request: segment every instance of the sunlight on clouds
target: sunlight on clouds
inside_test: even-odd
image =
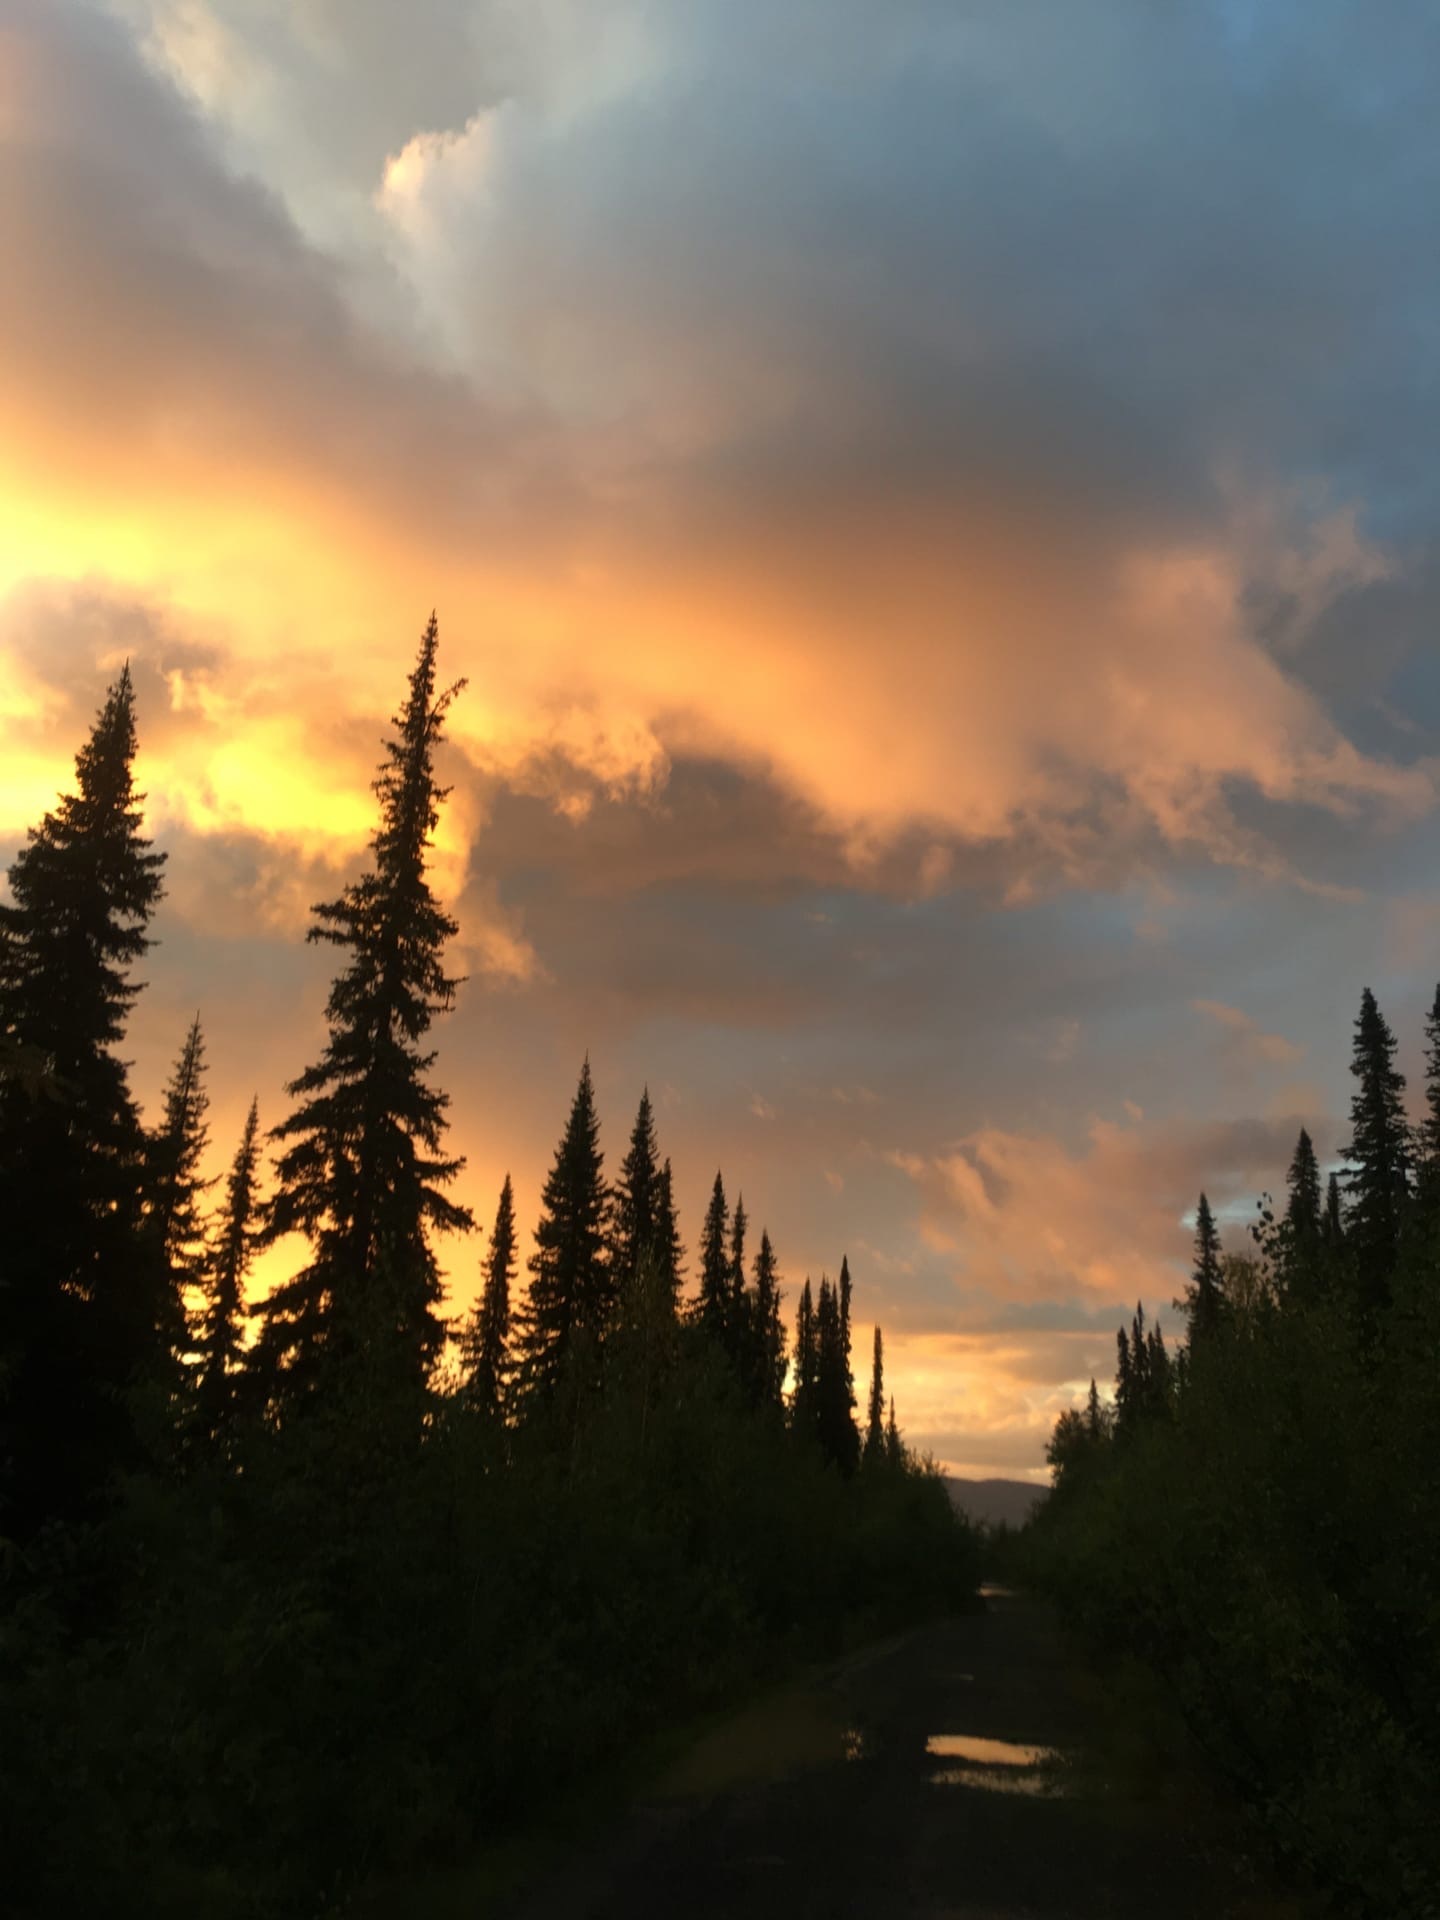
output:
[[[491,114],[475,114],[460,131],[419,132],[398,152],[387,158],[375,201],[379,211],[402,228],[425,228],[434,216],[427,206],[428,194],[437,175],[458,173],[463,179],[463,190],[467,195],[481,189],[493,156],[495,133]]]
[[[1198,998],[1191,1001],[1192,1007],[1221,1026],[1229,1036],[1233,1050],[1243,1057],[1274,1065],[1291,1065],[1303,1057],[1305,1049],[1278,1034],[1264,1032],[1253,1018],[1237,1008],[1210,999]]]
[[[816,1103],[851,1131],[886,1119],[889,1162],[821,1132],[790,1150],[807,1107],[778,1050],[733,1064],[726,1152],[752,1151],[862,1236],[903,1311],[950,1325],[952,1282],[1010,1301],[1168,1299],[1189,1254],[1183,1217],[1203,1180],[1219,1202],[1272,1184],[1324,1085],[1270,1089],[1301,1055],[1299,1019],[1246,979],[1202,973],[1169,882],[1205,868],[1226,908],[1251,888],[1282,918],[1386,884],[1377,849],[1435,807],[1429,719],[1376,732],[1316,666],[1364,656],[1373,591],[1414,583],[1405,512],[1381,484],[1393,439],[1417,471],[1434,433],[1336,374],[1333,340],[1359,340],[1417,268],[1409,240],[1384,273],[1334,279],[1347,235],[1385,265],[1385,207],[1364,194],[1293,223],[1280,287],[1271,230],[1247,225],[1238,186],[1273,161],[1304,216],[1314,150],[1199,77],[1163,193],[1113,163],[1130,131],[996,18],[966,113],[924,79],[941,25],[906,15],[902,88],[850,9],[854,40],[767,12],[541,0],[525,7],[225,0],[21,0],[0,67],[0,594],[69,590],[78,605],[0,636],[0,830],[13,840],[55,800],[100,687],[130,648],[146,668],[140,781],[174,850],[169,922],[250,968],[236,1005],[364,857],[379,743],[430,605],[439,612],[443,675],[472,683],[453,710],[433,882],[460,925],[455,967],[473,977],[446,1044],[493,1054],[534,1013],[505,1070],[517,1084],[549,1047],[615,1044],[619,1002],[682,1094],[675,1120],[705,1110],[761,1008],[791,1005]],[[979,870],[1020,953],[1059,890],[1088,923],[1118,917],[1137,1009],[1057,951],[1022,1014],[1005,1015],[1006,1085],[966,1077],[990,1007],[961,997],[933,953],[972,924],[948,913]],[[1033,1459],[1056,1395],[1080,1376],[1065,1345],[927,1346],[917,1331],[894,1355],[904,1420]],[[1159,1005],[1186,1046],[1204,1032],[1265,1117],[1231,1127],[1174,1120],[1126,1047]],[[1374,914],[1385,959],[1424,965],[1440,910],[1421,880]],[[519,1122],[457,1100],[457,1142],[489,1184]],[[1205,232],[1222,204],[1224,275],[1193,303],[1172,236]],[[1075,177],[1073,248],[1031,244],[1047,228],[1055,138]],[[898,894],[905,903],[901,976],[872,975],[871,934]],[[1146,100],[1116,51],[1098,92]],[[721,770],[689,815],[678,791],[697,763]],[[1434,621],[1419,588],[1396,657]],[[1347,915],[1306,921],[1322,954]],[[672,1011],[706,965],[714,968],[685,1019]],[[488,1024],[482,993],[521,988]],[[1235,300],[1249,275],[1274,306]]]

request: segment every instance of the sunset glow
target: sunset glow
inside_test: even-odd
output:
[[[964,32],[941,5],[828,6],[552,0],[515,8],[215,0],[7,0],[0,17],[0,847],[6,864],[61,788],[110,677],[132,663],[148,821],[170,865],[127,1050],[149,1113],[203,991],[218,1175],[255,1093],[271,1126],[321,1033],[328,957],[303,943],[310,909],[356,874],[375,820],[371,779],[425,619],[439,612],[442,678],[468,681],[450,717],[434,886],[459,923],[460,1000],[434,1035],[464,1170],[457,1195],[487,1221],[508,1170],[525,1239],[583,1055],[591,1057],[610,1170],[648,1083],[691,1257],[715,1166],[776,1243],[789,1322],[805,1275],[855,1273],[862,1355],[878,1319],[906,1438],[961,1474],[1039,1477],[1055,1414],[1113,1371],[1115,1328],[1139,1300],[1169,1328],[1202,1185],[1234,1246],[1306,1126],[1328,1171],[1346,1135],[1345,1025],[1367,980],[1410,1048],[1439,970],[1432,348],[1413,316],[1435,270],[1386,185],[1437,186],[1429,129],[1373,107],[1405,89],[1401,45],[1340,22],[1295,54],[1289,8],[1241,30],[1242,8],[975,8]],[[442,1243],[454,1316],[476,1295],[480,1240]]]

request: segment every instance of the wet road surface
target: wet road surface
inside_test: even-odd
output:
[[[505,1920],[628,1920],[635,1916],[736,1917],[746,1920],[1094,1920],[1257,1920],[1286,1911],[1242,1881],[1232,1861],[1202,1842],[1174,1810],[1100,1778],[1080,1705],[1049,1613],[1024,1597],[995,1594],[982,1612],[941,1622],[869,1648],[812,1681],[756,1704],[707,1734],[599,1839],[548,1865],[525,1893],[503,1904]]]

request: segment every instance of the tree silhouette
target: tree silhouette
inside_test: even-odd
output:
[[[748,1376],[752,1401],[758,1406],[778,1411],[782,1405],[785,1364],[785,1335],[781,1312],[782,1299],[776,1259],[767,1229],[763,1229],[752,1269],[754,1291],[747,1326],[749,1341]]]
[[[457,1366],[433,1366],[443,1331],[436,1235],[464,1225],[429,1036],[456,988],[444,960],[454,928],[426,877],[443,794],[435,771],[451,694],[438,692],[432,617],[375,780],[379,818],[362,876],[315,910],[311,938],[338,947],[322,1039],[271,1136],[280,1157],[268,1195],[254,1098],[209,1222],[205,1040],[196,1017],[156,1109],[143,1126],[118,1056],[161,863],[139,834],[131,682],[121,675],[78,762],[78,787],[31,836],[0,917],[0,1797],[6,1809],[5,1893],[33,1913],[128,1911],[323,1912],[364,1906],[373,1874],[413,1873],[470,1832],[474,1808],[522,1807],[553,1784],[556,1754],[602,1768],[648,1732],[796,1653],[879,1615],[926,1617],[976,1577],[978,1546],[934,1475],[914,1469],[883,1410],[882,1337],[876,1328],[870,1439],[898,1470],[843,1484],[855,1462],[849,1273],[802,1293],[793,1416],[797,1445],[784,1421],[785,1340],[776,1250],[715,1179],[700,1289],[718,1340],[677,1319],[682,1259],[670,1162],[660,1164],[646,1092],[613,1195],[607,1188],[588,1058],[543,1193],[528,1293],[517,1301],[514,1187],[506,1174]],[[256,1255],[279,1261],[293,1233],[305,1243],[266,1300],[246,1306]]]
[[[721,1173],[717,1170],[701,1233],[699,1295],[696,1307],[697,1322],[721,1347],[726,1344],[730,1326],[731,1269],[727,1247],[728,1209]]]
[[[198,1422],[202,1436],[211,1444],[221,1441],[233,1422],[243,1364],[241,1332],[245,1280],[257,1245],[259,1124],[258,1098],[252,1098],[238,1147],[228,1175],[223,1203],[203,1287],[203,1299],[196,1335],[198,1377],[196,1395]]]
[[[1152,1417],[1164,1415],[1168,1411],[1173,1374],[1172,1364],[1158,1323],[1151,1328],[1147,1341],[1147,1411]]]
[[[32,830],[9,871],[11,903],[0,905],[0,1035],[22,1069],[0,1077],[0,1213],[5,1233],[5,1285],[0,1288],[0,1370],[8,1385],[0,1407],[0,1474],[8,1477],[8,1530],[23,1537],[48,1515],[79,1512],[134,1448],[128,1389],[159,1362],[168,1334],[163,1270],[141,1233],[144,1141],[123,1063],[115,1052],[138,989],[128,972],[150,945],[145,931],[161,894],[162,858],[141,833],[141,801],[132,774],[136,745],[133,690],[128,664],[110,689],[75,766],[75,788]]]
[[[1366,987],[1356,1023],[1351,1071],[1358,1084],[1351,1103],[1352,1139],[1342,1152],[1352,1167],[1345,1180],[1347,1201],[1346,1238],[1351,1248],[1361,1313],[1373,1318],[1387,1302],[1410,1185],[1409,1133],[1403,1104],[1404,1078],[1394,1066],[1396,1043],[1370,989]]]
[[[1330,1248],[1338,1250],[1343,1243],[1345,1235],[1343,1199],[1337,1174],[1333,1171],[1328,1179],[1325,1211],[1322,1224],[1322,1232],[1326,1243]]]
[[[606,1195],[589,1056],[584,1061],[567,1123],[542,1194],[542,1213],[530,1262],[531,1282],[527,1298],[517,1317],[517,1393],[524,1408],[534,1411],[551,1405],[571,1363],[588,1367],[597,1354],[613,1301],[612,1278],[606,1256]]]
[[[467,1400],[487,1424],[498,1425],[504,1418],[509,1367],[510,1301],[517,1252],[512,1183],[508,1172],[503,1182],[488,1252],[483,1265],[483,1290],[462,1340],[462,1359]]]
[[[1425,1025],[1425,1114],[1417,1130],[1416,1156],[1429,1204],[1440,1202],[1440,984],[1438,984]]]
[[[1308,1248],[1319,1238],[1321,1220],[1321,1186],[1319,1166],[1308,1131],[1302,1126],[1287,1176],[1288,1196],[1286,1218],[1298,1243]]]
[[[1085,1420],[1087,1436],[1092,1443],[1100,1441],[1104,1437],[1106,1429],[1105,1411],[1100,1400],[1095,1378],[1091,1376]]]
[[[846,1418],[851,1432],[855,1433],[853,1415],[857,1405],[853,1365],[851,1312],[852,1300],[852,1282],[847,1258],[843,1254],[837,1290],[841,1367],[846,1403]],[[853,1454],[852,1467],[859,1460],[858,1433],[854,1445],[848,1450]]]
[[[811,1284],[807,1274],[797,1305],[794,1365],[791,1410],[792,1429],[798,1436],[816,1438],[818,1421],[819,1358],[816,1322]]]
[[[643,1261],[659,1249],[666,1192],[659,1161],[652,1107],[647,1087],[642,1093],[627,1152],[621,1165],[614,1196],[611,1251],[610,1258],[615,1287],[622,1306],[634,1286]]]
[[[672,1314],[678,1310],[684,1275],[684,1253],[673,1190],[673,1173],[668,1156],[662,1166],[659,1178],[657,1210],[656,1253],[660,1275],[669,1292]]]
[[[197,1305],[212,1261],[202,1200],[214,1181],[201,1180],[200,1169],[209,1141],[203,1036],[198,1013],[192,1022],[165,1093],[161,1126],[147,1139],[145,1230],[167,1281],[161,1301],[161,1337],[176,1358],[187,1345],[187,1309]]]
[[[747,1296],[744,1263],[748,1221],[742,1195],[737,1195],[731,1225],[726,1303],[726,1346],[734,1364],[743,1374],[750,1343],[750,1323],[751,1303]]]
[[[1194,1263],[1191,1282],[1181,1303],[1186,1313],[1189,1338],[1192,1347],[1213,1335],[1224,1317],[1225,1303],[1220,1240],[1206,1195],[1202,1191],[1197,1208]],[[1131,1348],[1131,1369],[1137,1369],[1144,1364]]]
[[[844,1344],[847,1328],[843,1313],[841,1288],[822,1276],[815,1318],[815,1334],[817,1357],[817,1430],[824,1456],[848,1476],[858,1463],[859,1441],[852,1414],[853,1385]]]
[[[867,1428],[864,1446],[864,1461],[868,1467],[883,1461],[885,1448],[884,1425],[883,1342],[881,1328],[877,1325],[874,1330],[872,1369],[867,1412]]]
[[[278,1397],[298,1401],[315,1389],[326,1361],[363,1356],[400,1390],[418,1397],[446,1335],[438,1309],[442,1290],[430,1235],[470,1228],[471,1214],[444,1194],[464,1163],[442,1151],[449,1098],[427,1082],[435,1055],[421,1046],[436,1016],[451,1006],[458,981],[444,971],[443,953],[458,924],[434,899],[427,876],[427,857],[447,789],[438,786],[433,763],[449,708],[464,682],[437,693],[438,624],[432,613],[374,787],[381,806],[371,868],[336,900],[315,907],[308,939],[338,947],[347,960],[326,1003],[328,1038],[321,1058],[287,1088],[300,1103],[270,1136],[284,1145],[269,1213],[270,1237],[299,1232],[311,1240],[311,1263],[269,1296],[259,1345]]]

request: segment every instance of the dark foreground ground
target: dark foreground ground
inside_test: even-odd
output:
[[[404,1897],[373,1911],[435,1920],[496,1914],[507,1920],[629,1920],[635,1916],[732,1916],[752,1920],[1100,1920],[1274,1920],[1290,1911],[1250,1880],[1200,1809],[1172,1792],[1154,1793],[1141,1768],[1117,1779],[1113,1747],[1096,1723],[1098,1695],[1068,1665],[1048,1612],[1026,1599],[997,1594],[980,1613],[936,1623],[873,1647],[712,1727],[629,1803],[614,1808],[581,1840],[529,1842],[519,1869]],[[972,1736],[1057,1752],[1064,1760],[985,1768],[926,1750],[943,1736]]]

